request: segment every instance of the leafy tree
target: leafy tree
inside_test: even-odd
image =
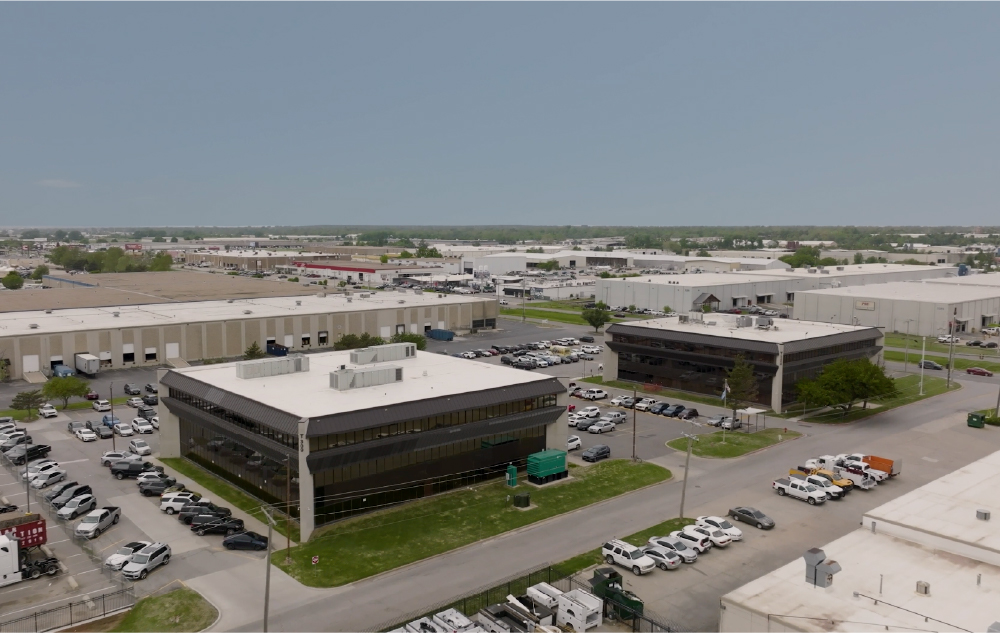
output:
[[[172,268],[173,260],[171,254],[164,252],[158,252],[154,257],[149,267],[149,271],[170,271]]]
[[[407,250],[403,250],[400,254],[400,258],[407,259],[411,259],[415,256]]]
[[[879,397],[891,397],[897,393],[894,379],[886,375],[884,367],[873,363],[866,359],[849,360],[841,359],[827,365],[816,379],[798,383],[797,388],[799,399],[808,404],[841,408],[845,414],[860,400],[866,409],[868,400]]]
[[[663,305],[663,312],[667,314],[669,314],[673,312],[673,311],[670,306],[665,305],[664,307]]]
[[[861,252],[856,252],[854,255],[853,259],[853,263],[855,264],[859,264],[859,265],[864,263],[864,258]]]
[[[40,231],[36,229],[29,229],[24,231],[20,235],[21,239],[27,240],[32,239],[36,239],[42,236],[41,235]]]
[[[14,410],[23,410],[27,412],[27,419],[30,420],[36,419],[34,413],[45,401],[43,396],[41,390],[31,390],[17,393],[12,400],[11,405]]]
[[[172,237],[170,240],[171,243],[178,243],[178,238],[176,237]]]
[[[10,372],[10,361],[6,357],[6,352],[0,349],[0,383],[4,383],[8,381],[11,377]]]
[[[342,335],[334,344],[334,350],[340,351],[345,350],[356,349],[385,344],[384,339],[364,333],[360,335],[350,334]]]
[[[50,273],[50,269],[44,264],[39,266],[31,273],[31,278],[35,280],[41,280],[44,275],[48,275]]]
[[[82,233],[77,230],[71,230],[67,235],[67,240],[78,242],[84,239]]]
[[[725,393],[726,403],[733,412],[733,419],[735,419],[737,410],[756,402],[758,395],[758,382],[752,365],[745,358],[742,354],[736,357],[733,367],[727,371],[726,385],[728,389]]]
[[[704,249],[700,249],[697,254],[698,257],[711,257],[711,255],[708,251]]]
[[[630,304],[628,307],[628,311],[631,312],[635,312],[636,308],[637,307],[633,304]]]
[[[24,281],[22,277],[15,271],[10,271],[7,275],[0,279],[0,283],[9,290],[17,290],[23,287]]]
[[[54,377],[48,380],[42,387],[42,393],[46,398],[51,399],[62,400],[64,410],[68,405],[70,398],[77,397],[83,398],[88,393],[89,389],[88,383],[76,376],[67,376],[65,377]]]
[[[539,263],[536,268],[543,270],[551,272],[559,269],[560,267],[559,262],[555,260],[548,260],[550,261]]]
[[[255,340],[245,351],[243,357],[244,360],[254,360],[264,358],[268,355],[260,347],[258,343]]]
[[[582,318],[589,324],[595,328],[595,332],[601,330],[599,329],[612,320],[611,316],[609,312],[603,309],[594,308],[584,310],[581,314]]]
[[[388,264],[389,259],[388,255],[384,254],[380,256],[380,263],[384,264]]]
[[[395,333],[390,339],[390,343],[412,343],[416,345],[417,349],[422,351],[426,349],[427,342],[426,341],[426,337],[415,333],[407,333]]]
[[[598,309],[603,310],[607,310],[608,308],[607,304],[603,301],[597,301],[595,304],[595,308]]]

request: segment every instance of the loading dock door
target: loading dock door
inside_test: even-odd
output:
[[[24,373],[31,372],[39,372],[39,355],[24,355],[22,358],[22,370]]]
[[[284,337],[284,347],[292,348],[294,344],[294,335],[290,334],[286,334]]]
[[[50,369],[54,369],[55,366],[64,364],[62,356],[50,356]]]
[[[179,349],[179,343],[166,343],[166,358],[180,358]]]

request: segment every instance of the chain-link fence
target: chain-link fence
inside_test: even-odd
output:
[[[415,620],[433,615],[449,609],[454,609],[471,618],[484,608],[494,604],[506,602],[508,595],[520,596],[526,593],[528,587],[544,582],[564,592],[579,588],[592,593],[592,587],[588,582],[575,576],[564,576],[553,566],[547,565],[506,578],[456,599],[448,600],[403,616],[398,616],[376,627],[373,631],[390,631],[398,629]],[[619,623],[623,630],[648,633],[663,632],[678,632],[684,630],[647,608],[640,614],[626,606],[606,599],[603,603],[603,617],[606,621]]]
[[[136,600],[133,585],[128,585],[116,591],[89,597],[79,601],[71,602],[61,606],[35,612],[15,619],[0,621],[0,633],[38,633],[73,625],[93,618],[105,616],[134,605]]]

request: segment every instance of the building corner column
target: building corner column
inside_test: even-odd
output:
[[[776,413],[782,413],[783,372],[783,364],[784,344],[777,344],[777,370],[772,384],[771,403],[772,410]]]
[[[313,477],[308,465],[307,459],[309,455],[308,426],[309,418],[300,418],[298,425],[298,458],[299,506],[300,542],[307,542],[315,528],[314,485]]]
[[[165,406],[163,398],[168,395],[160,392],[157,407],[159,422],[159,457],[164,458],[172,458],[181,457],[181,451],[179,427],[179,418],[175,415]],[[157,369],[157,384],[160,385],[163,377],[169,370],[164,369]]]

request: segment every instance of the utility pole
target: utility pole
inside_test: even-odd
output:
[[[953,308],[953,316],[950,325],[950,333],[949,340],[950,344],[948,368],[947,383],[946,389],[950,389],[951,383],[952,370],[954,353],[954,336],[957,313],[957,308]]]
[[[522,323],[526,322],[525,321],[525,313],[526,295],[525,288],[526,284],[526,280],[522,276],[522,297],[521,295],[522,302]]]
[[[908,339],[909,326],[911,319],[906,319],[906,336],[905,340],[904,363],[904,375],[907,371],[908,355],[909,337]]]
[[[266,564],[263,624],[262,631],[267,633],[268,629],[269,601],[270,576],[271,560],[271,541],[273,534],[273,520],[266,506],[261,507],[268,521],[268,540],[266,548],[266,556],[265,560]]]
[[[114,419],[113,396],[113,383],[110,383],[109,388],[109,396],[110,412],[112,420],[112,424],[111,428],[112,432],[112,439],[113,451],[116,451],[115,438]]]
[[[692,448],[692,442],[699,440],[695,434],[683,433],[683,437],[688,438],[687,449],[687,454],[685,464],[685,472],[684,481],[682,487],[682,492],[679,518],[683,518],[684,514],[684,509],[686,494],[686,490],[688,479],[688,475],[689,465]]]
[[[27,500],[27,507],[26,512],[30,514],[30,493],[28,475],[28,465],[27,452],[25,452],[25,469],[24,473],[25,483],[26,488],[25,492]],[[27,448],[28,444],[23,445]]]
[[[637,415],[635,407],[636,398],[638,389],[634,388],[633,393],[633,404],[632,408],[633,412],[633,432],[632,455],[632,460],[635,461],[637,457],[636,452],[637,419]]]
[[[924,361],[926,346],[926,335],[922,339],[922,348],[920,370],[921,368],[920,379],[920,395],[923,396],[924,394]]]
[[[290,457],[286,455],[286,541],[286,553],[285,564],[291,564],[290,549],[290,500],[291,482]]]

